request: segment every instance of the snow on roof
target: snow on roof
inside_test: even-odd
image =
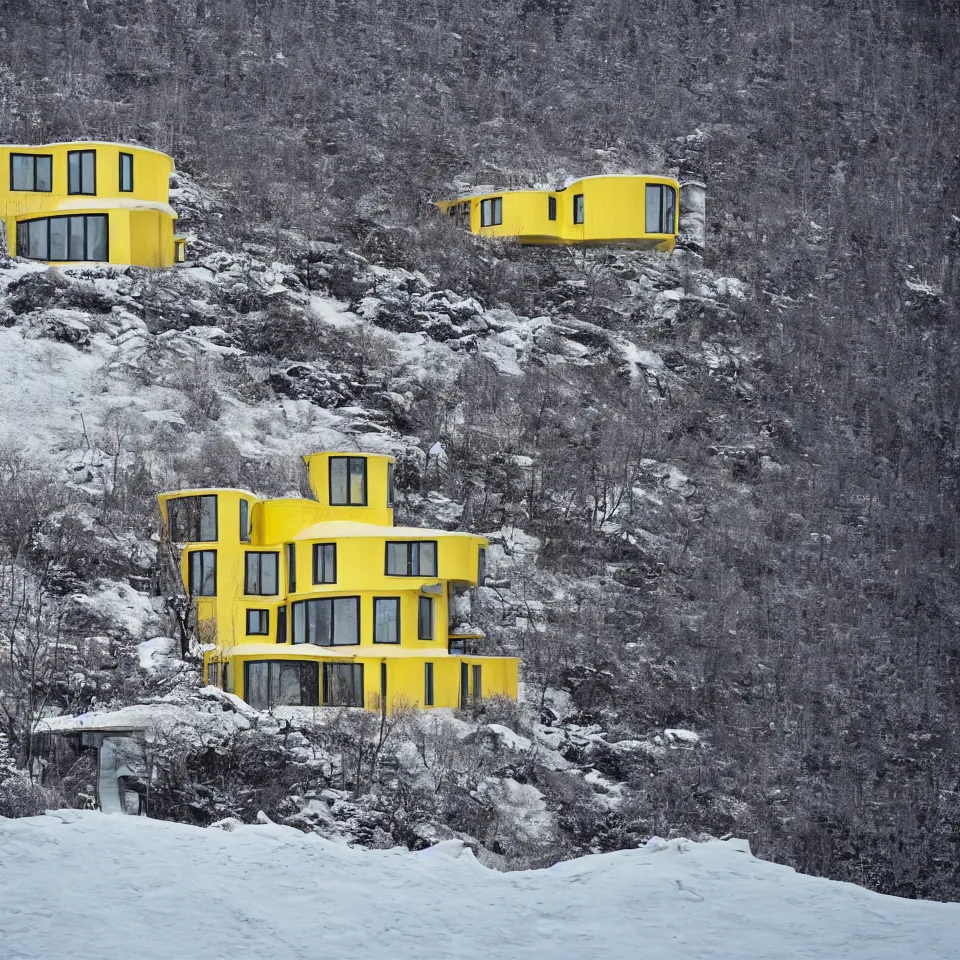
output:
[[[485,538],[462,531],[449,531],[417,527],[387,526],[350,521],[323,521],[309,527],[292,539],[299,540],[318,540],[336,538],[385,538],[392,540],[432,540],[442,538],[464,537],[469,536],[481,541]]]
[[[222,650],[222,656],[244,656],[267,657],[274,659],[328,659],[340,661],[362,658],[389,659],[415,658],[419,657],[434,660],[450,656],[446,648],[406,648],[385,644],[378,644],[375,648],[370,646],[322,646],[306,643],[290,645],[271,643],[242,643]]]
[[[790,868],[753,858],[744,840],[694,842],[653,838],[645,847],[565,861],[547,869],[502,874],[481,866],[461,841],[448,840],[422,851],[359,849],[271,823],[244,825],[233,819],[217,829],[88,811],[60,810],[41,817],[0,820],[0,939],[5,957],[101,959],[113,944],[137,960],[236,957],[283,960],[299,957],[389,960],[450,956],[462,960],[622,960],[801,958],[805,960],[956,960],[960,905],[900,899],[871,892],[851,884],[800,875]]]

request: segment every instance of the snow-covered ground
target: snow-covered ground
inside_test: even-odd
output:
[[[652,841],[647,848],[583,858],[542,870],[504,874],[483,868],[457,840],[421,852],[360,850],[275,825],[238,826],[230,831],[79,811],[62,811],[42,817],[0,821],[0,949],[3,960],[120,957],[195,960],[206,958],[391,958],[483,958],[592,958],[735,960],[769,958],[796,960],[956,960],[960,938],[960,905],[900,900],[841,883],[798,875],[789,868],[753,859],[743,841]]]

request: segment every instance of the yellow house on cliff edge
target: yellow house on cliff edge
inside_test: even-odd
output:
[[[168,155],[146,147],[111,142],[83,141],[32,146],[0,145],[0,208],[9,254],[59,265],[93,261],[163,268],[184,260],[185,240],[173,232],[177,215],[169,203],[169,178],[175,166]]]
[[[196,607],[199,635],[210,646],[205,655],[206,682],[235,693],[259,710],[281,705],[363,707],[390,712],[402,706],[455,707],[495,694],[517,698],[518,660],[510,657],[472,655],[479,632],[456,633],[448,625],[455,595],[483,583],[487,539],[470,533],[393,526],[393,457],[358,453],[318,453],[305,458],[315,499],[263,499],[236,489],[183,490],[159,496],[165,538],[182,547],[181,570],[183,582]]]
[[[437,206],[452,222],[482,236],[515,238],[523,245],[618,245],[668,252],[674,249],[679,226],[679,181],[668,177],[632,175],[601,175],[582,178],[557,191],[537,190],[502,191],[438,202]]]

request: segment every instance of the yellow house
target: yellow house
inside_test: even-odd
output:
[[[504,191],[443,201],[436,205],[452,222],[482,236],[516,238],[521,244],[542,245],[601,245],[614,244],[666,252],[673,251],[679,224],[679,182],[668,177],[629,175],[602,175],[583,178],[558,191],[536,190]]]
[[[173,160],[164,153],[145,147],[109,142],[86,141],[32,146],[0,145],[0,209],[10,255],[64,265],[85,262],[104,262],[165,268],[184,259],[185,240],[174,233],[175,212],[169,202],[169,178],[174,167]]]
[[[473,654],[479,631],[458,632],[453,612],[454,596],[483,583],[487,539],[470,533],[393,526],[393,457],[360,453],[318,453],[305,458],[315,499],[262,499],[237,489],[182,490],[159,496],[165,538],[182,549],[182,581],[196,606],[198,633],[208,647],[205,657],[206,681],[236,694],[260,710],[278,705],[366,707],[390,712],[403,706],[454,707],[492,695],[517,696],[518,659]]]

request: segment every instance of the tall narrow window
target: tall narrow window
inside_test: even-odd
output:
[[[578,194],[573,196],[573,220],[575,224],[584,224],[584,194]]]
[[[437,541],[411,541],[409,542],[386,542],[385,574],[393,576],[437,577]]]
[[[488,198],[480,201],[481,227],[484,227],[502,224],[502,197]]]
[[[212,661],[207,664],[207,685],[218,687],[220,686],[220,664],[216,662]]]
[[[330,466],[330,506],[367,506],[366,485],[366,457],[331,457],[329,462]]]
[[[364,703],[364,691],[363,664],[335,663],[324,663],[323,668],[323,704],[331,706],[362,707]]]
[[[557,201],[555,197],[548,197],[548,219],[554,222],[557,218]]]
[[[280,606],[277,611],[277,631],[276,642],[279,644],[285,644],[287,641],[287,610],[286,606]]]
[[[269,635],[269,611],[264,609],[249,609],[246,615],[246,631],[247,635]]]
[[[210,550],[199,550],[189,553],[188,579],[190,596],[216,596],[216,551]]]
[[[278,591],[278,578],[279,556],[276,552],[251,552],[245,553],[245,579],[244,590],[245,594],[266,596],[277,595]]]
[[[68,194],[96,195],[96,152],[92,150],[82,150],[80,151],[69,151],[67,155],[68,163]]]
[[[120,192],[133,192],[134,187],[133,174],[133,154],[121,152],[119,156],[119,188]]]
[[[395,464],[392,462],[388,462],[387,467],[387,508],[393,508],[395,496],[394,485],[394,470]]]
[[[295,593],[297,588],[296,567],[296,546],[294,543],[286,544],[286,556],[288,579],[288,593]]]
[[[675,234],[676,192],[672,186],[656,184],[647,184],[645,191],[645,233]]]
[[[338,597],[295,602],[292,606],[292,640],[294,644],[308,643],[323,646],[346,645],[357,645],[360,641],[360,597]]]
[[[469,700],[469,667],[467,663],[461,663],[460,672],[460,704],[461,708],[465,708],[468,704]]]
[[[336,544],[313,544],[313,584],[329,584],[336,583],[337,578],[336,565]]]
[[[373,639],[374,643],[400,644],[400,598],[374,598],[374,634]]]
[[[474,701],[479,701],[482,697],[482,669],[481,665],[476,664],[472,666],[472,688],[471,693]]]
[[[250,543],[250,537],[249,502],[240,498],[239,505],[239,538],[241,542]]]
[[[478,586],[485,586],[486,568],[486,549],[482,547],[478,549],[478,578],[477,582]]]
[[[385,715],[387,711],[387,695],[388,691],[387,684],[387,662],[381,662],[380,667],[380,704],[381,712]]]
[[[10,189],[17,191],[48,192],[52,191],[52,155],[10,154]]]
[[[434,706],[434,664],[430,662],[425,663],[424,678],[424,706]]]
[[[432,598],[421,596],[418,599],[418,639],[423,640],[431,640],[435,639],[434,623],[434,602]]]

